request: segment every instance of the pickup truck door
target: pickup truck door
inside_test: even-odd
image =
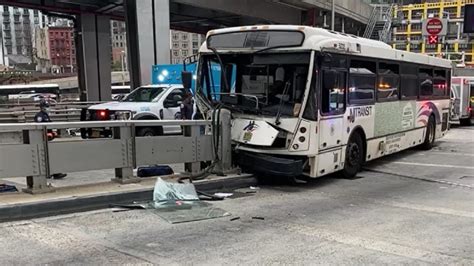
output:
[[[181,102],[184,98],[185,94],[185,90],[181,88],[179,89],[173,89],[166,97],[163,102],[163,120],[171,120],[180,119]],[[163,128],[165,134],[174,133],[181,133],[181,126],[168,126]]]

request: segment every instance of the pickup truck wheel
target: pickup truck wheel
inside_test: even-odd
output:
[[[137,128],[136,132],[136,136],[143,137],[150,137],[155,136],[162,135],[162,130],[159,129],[161,128],[154,129],[156,128],[148,127],[140,127],[142,128]]]

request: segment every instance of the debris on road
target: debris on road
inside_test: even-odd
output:
[[[229,220],[232,221],[238,220],[241,218],[239,217],[234,217]]]
[[[227,198],[233,196],[233,193],[229,193],[217,192],[218,193],[213,193],[215,194],[213,195],[221,198]]]
[[[11,192],[17,192],[18,190],[15,186],[4,184],[0,184],[0,193]]]
[[[142,167],[138,167],[137,172],[137,176],[139,177],[143,177],[162,176],[175,174],[173,170],[170,166],[166,165],[152,165],[150,166]]]
[[[258,216],[254,216],[253,218],[252,216],[252,219],[261,220],[265,220],[265,218],[263,217]]]
[[[120,205],[113,205],[113,207],[120,207],[130,209],[146,209],[155,210],[157,215],[172,224],[217,218],[228,216],[232,215],[231,214],[222,209],[215,207],[208,203],[201,201],[195,188],[192,183],[178,183],[166,182],[159,178],[158,178],[155,184],[153,196],[153,201],[145,202],[136,202],[132,204]],[[220,200],[224,199],[207,193],[199,192],[199,194],[206,194],[207,197],[214,197]]]

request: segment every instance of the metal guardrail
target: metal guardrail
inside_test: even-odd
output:
[[[27,104],[0,104],[0,123],[21,123],[34,122],[34,117],[39,110],[39,103],[31,103]],[[86,108],[100,102],[65,102],[63,103],[56,103],[51,105],[51,109],[49,112],[51,120],[57,122],[75,122],[80,121],[81,108]]]
[[[184,163],[188,172],[195,173],[200,171],[200,161],[212,161],[216,156],[213,135],[202,133],[201,128],[211,126],[211,121],[202,120],[182,121],[177,120],[167,121],[147,120],[149,121],[112,121],[90,122],[8,124],[0,125],[0,177],[13,177],[26,176],[27,184],[25,192],[36,193],[48,192],[54,190],[47,184],[47,177],[55,173],[62,173],[115,168],[115,181],[123,183],[134,182],[138,180],[133,174],[133,169],[142,165]],[[111,128],[113,132],[113,138],[89,139],[56,139],[48,142],[47,135],[48,130],[74,128],[104,128]],[[221,169],[230,167],[230,113],[222,112],[219,126],[221,134],[218,156]],[[172,126],[181,125],[183,129],[183,135],[147,137],[135,137],[135,127],[154,126]]]

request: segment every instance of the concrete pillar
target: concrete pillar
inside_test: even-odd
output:
[[[156,64],[170,64],[170,33],[169,0],[125,0],[124,5],[126,14],[128,55],[130,78],[132,88],[151,83],[151,74],[152,66]]]
[[[111,100],[111,58],[110,25],[110,18],[105,16],[100,16],[92,14],[80,14],[80,30],[81,34],[80,43],[77,45],[81,55],[81,63],[82,69],[79,73],[79,84],[85,87],[87,95],[86,101],[107,101]]]

